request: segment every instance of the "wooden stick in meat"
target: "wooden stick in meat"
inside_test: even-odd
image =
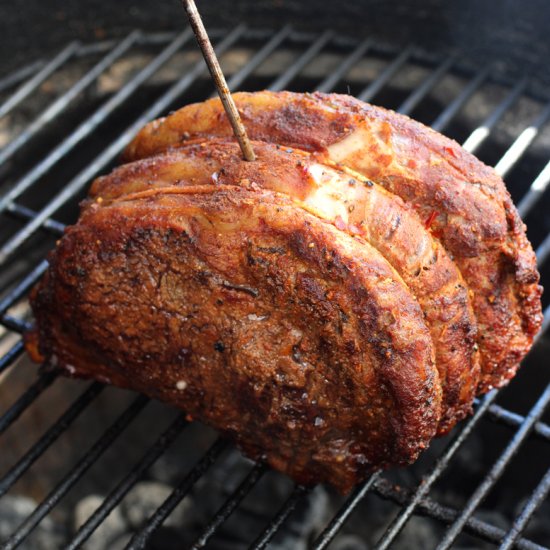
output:
[[[181,0],[185,9],[199,46],[201,49],[211,75],[214,81],[222,103],[242,152],[245,160],[250,161],[255,161],[255,155],[251,144],[235,104],[232,98],[222,71],[197,8],[195,4],[194,0]]]

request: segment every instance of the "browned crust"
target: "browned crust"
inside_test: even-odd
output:
[[[514,374],[542,324],[539,280],[534,253],[525,235],[525,228],[500,177],[490,168],[462,149],[457,143],[402,115],[363,103],[348,96],[333,94],[295,94],[288,92],[261,92],[253,94],[242,93],[233,95],[251,138],[318,151],[329,160],[340,162],[374,180],[415,208],[423,220],[429,220],[432,233],[441,241],[460,269],[470,289],[478,323],[482,370],[479,392],[505,384]],[[166,118],[151,123],[142,130],[126,150],[125,159],[142,158],[191,139],[232,135],[218,100],[187,106]],[[351,135],[358,135],[364,143],[360,149],[351,153],[343,146]]]
[[[31,298],[39,330],[28,337],[28,346],[78,376],[95,378],[142,392],[182,408],[233,438],[251,457],[260,458],[303,483],[326,481],[346,492],[372,468],[412,462],[435,434],[440,411],[440,386],[433,360],[431,339],[419,307],[396,272],[376,250],[296,207],[292,202],[267,191],[211,186],[210,192],[166,194],[87,208],[78,224],[69,229],[50,258],[51,266]]]
[[[364,239],[377,249],[397,271],[419,302],[434,341],[436,363],[443,388],[442,417],[438,432],[445,433],[470,412],[479,377],[479,359],[475,350],[475,322],[466,286],[458,269],[438,241],[425,229],[424,224],[400,199],[371,182],[319,164],[311,154],[262,142],[253,142],[257,160],[253,163],[243,161],[237,144],[222,139],[196,143],[117,168],[109,175],[96,180],[91,188],[89,204],[99,199],[104,204],[121,197],[150,195],[159,192],[168,192],[175,187],[237,184],[243,187],[268,189],[289,196],[299,206],[354,236]]]

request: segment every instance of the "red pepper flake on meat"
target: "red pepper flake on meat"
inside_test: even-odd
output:
[[[438,214],[438,212],[436,211],[432,211],[430,215],[428,217],[425,222],[425,225],[426,229],[430,229],[430,228]]]
[[[451,156],[455,158],[456,158],[456,154],[454,148],[453,148],[449,146],[444,146],[443,148],[446,153]]]

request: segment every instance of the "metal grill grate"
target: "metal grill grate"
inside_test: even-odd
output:
[[[118,43],[102,42],[86,46],[74,41],[51,60],[40,60],[0,80],[0,92],[4,98],[0,113],[15,125],[28,100],[40,94],[57,75],[84,60],[88,71],[78,76],[47,105],[39,108],[0,152],[0,171],[8,182],[0,199],[0,264],[5,275],[0,303],[0,376],[14,365],[24,352],[21,336],[28,324],[24,303],[29,290],[46,269],[45,252],[76,214],[75,205],[93,177],[106,170],[140,127],[169,108],[207,97],[212,91],[203,62],[194,56],[190,30],[175,35],[134,32]],[[250,30],[240,26],[228,32],[216,31],[211,34],[223,65],[230,64],[228,83],[231,89],[282,88],[345,91],[349,82],[356,97],[382,103],[400,112],[421,117],[425,103],[437,104],[434,93],[450,76],[460,84],[457,94],[440,108],[435,119],[425,120],[436,129],[463,141],[466,150],[483,153],[506,178],[515,172],[509,183],[523,217],[540,214],[532,235],[543,275],[550,250],[550,220],[544,214],[547,187],[550,180],[550,161],[527,186],[530,171],[521,165],[543,132],[550,116],[550,104],[528,95],[528,78],[515,83],[497,82],[492,66],[475,73],[460,66],[459,54],[442,59],[417,51],[413,45],[397,51],[368,40],[356,42],[328,31],[314,37],[286,27],[277,31]],[[494,391],[476,401],[475,414],[435,448],[414,483],[396,484],[389,473],[375,473],[342,502],[333,518],[310,545],[314,549],[327,548],[367,497],[374,494],[396,505],[376,543],[378,549],[390,548],[413,516],[425,516],[446,527],[436,548],[447,549],[465,532],[474,537],[471,544],[493,543],[503,548],[550,548],[550,541],[534,541],[523,533],[550,491],[550,426],[542,420],[550,395],[547,375],[541,392],[532,394],[530,406],[521,414],[495,402],[503,393]],[[448,473],[454,458],[483,422],[508,429],[508,441],[477,484],[457,507],[441,503],[433,489]],[[4,543],[3,548],[17,548],[134,421],[150,401],[139,395],[47,492],[47,496]],[[546,472],[534,487],[525,487],[522,506],[506,527],[475,515],[518,452],[530,438],[542,440],[546,446],[538,464]],[[127,471],[67,545],[71,550],[82,546],[155,462],[189,425],[179,413],[137,461],[127,464]],[[101,394],[104,386],[92,382],[0,478],[0,497],[6,494]],[[219,467],[221,457],[235,451],[218,439],[184,476],[165,501],[138,530],[126,548],[141,548],[210,469]],[[206,524],[192,548],[204,547],[267,474],[263,465],[254,465]],[[58,382],[56,372],[39,371],[37,378],[0,413],[0,435],[31,407],[39,408],[38,398]],[[296,485],[261,533],[249,542],[251,548],[264,548],[284,531],[288,519],[311,491]],[[132,57],[139,49],[148,59],[98,101],[93,92],[117,61]],[[496,130],[524,97],[532,107],[515,137],[496,147],[486,147]],[[468,126],[461,122],[473,100],[487,88],[500,91],[488,112],[471,112]],[[187,54],[179,76],[157,77],[177,55]],[[281,67],[274,76],[262,69],[267,61],[278,62]],[[550,311],[547,306],[542,334],[549,328]],[[406,72],[416,66],[421,77],[412,78]],[[41,145],[45,136],[53,140],[53,147]],[[291,63],[280,59],[283,52],[290,52]],[[81,104],[89,104],[91,110],[78,111]],[[138,105],[147,106],[137,118]]]

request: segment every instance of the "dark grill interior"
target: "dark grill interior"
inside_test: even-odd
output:
[[[547,366],[549,311],[547,297],[544,328],[518,377],[505,390],[492,392],[476,402],[475,414],[445,438],[435,441],[418,463],[405,470],[377,473],[345,499],[324,488],[307,489],[244,459],[208,429],[192,422],[179,412],[139,396],[93,383],[65,380],[49,369],[36,369],[24,355],[21,334],[31,321],[25,297],[46,268],[45,256],[67,224],[77,219],[77,206],[92,179],[113,166],[120,151],[144,123],[176,107],[208,97],[214,91],[189,29],[177,35],[134,32],[120,42],[71,43],[54,58],[39,60],[0,80],[0,175],[0,437],[0,536],[4,548],[38,548],[46,524],[57,538],[49,547],[79,548],[92,542],[143,480],[160,480],[171,489],[114,543],[103,547],[118,548],[265,548],[447,548],[550,548],[550,504],[546,501],[550,486],[550,417],[545,412],[550,396]],[[443,59],[410,46],[399,51],[370,40],[355,41],[328,31],[314,36],[289,29],[251,31],[242,26],[211,33],[231,89],[249,90],[265,88],[346,92],[415,117],[459,141],[503,175],[525,221],[537,252],[543,283],[550,280],[550,193],[545,191],[550,179],[548,158],[550,102],[530,92],[529,77],[513,82],[496,81],[491,65],[479,70],[461,64],[460,54]],[[8,524],[13,494],[27,496],[34,505]],[[86,496],[98,493],[103,496],[76,524],[69,518]]]

